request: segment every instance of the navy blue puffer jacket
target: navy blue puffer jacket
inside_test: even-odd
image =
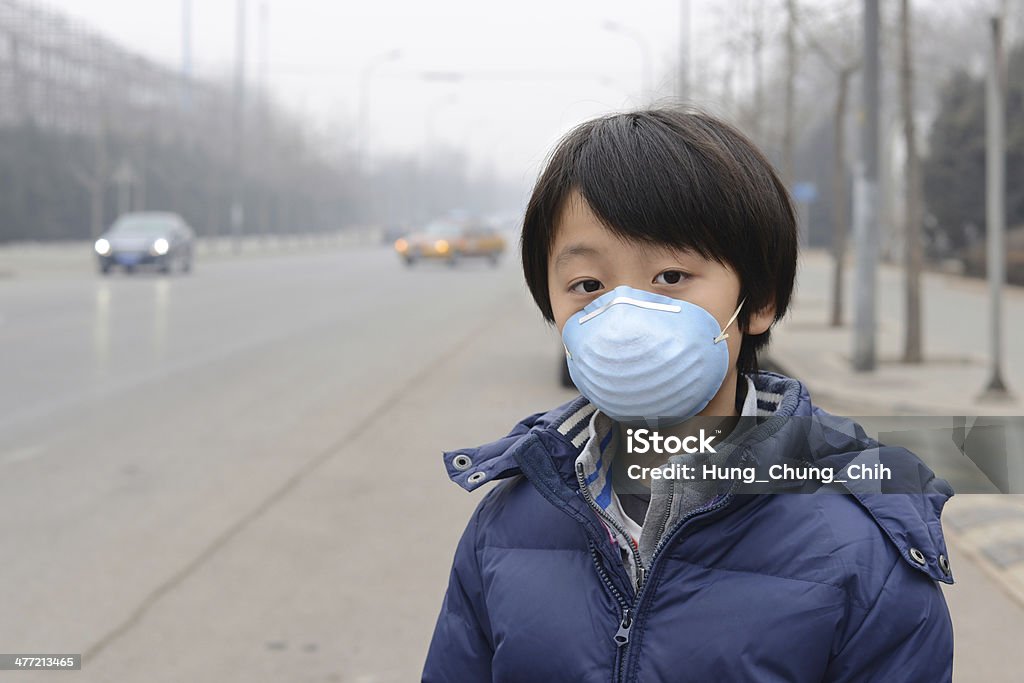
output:
[[[801,382],[768,372],[753,377],[758,390],[780,395],[775,412],[737,441],[726,464],[758,464],[797,460],[839,467],[865,455],[894,469],[904,486],[912,480],[918,493],[871,492],[853,487],[843,495],[742,495],[730,484],[708,505],[684,517],[665,537],[637,591],[603,525],[580,493],[573,465],[585,440],[585,398],[520,422],[507,437],[487,445],[444,454],[450,478],[469,490],[501,478],[478,505],[458,545],[447,590],[422,675],[425,683],[494,681],[524,683],[611,681],[677,682],[742,681],[799,683],[829,681],[940,682],[952,679],[952,627],[939,582],[952,583],[939,517],[952,489],[905,449],[883,446],[867,437],[857,424],[815,408]]]

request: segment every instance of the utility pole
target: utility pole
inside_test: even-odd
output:
[[[681,19],[680,32],[680,49],[678,81],[678,99],[681,104],[686,102],[690,97],[690,76],[691,28],[690,0],[680,0]]]
[[[605,30],[622,35],[634,41],[639,49],[641,57],[641,85],[642,91],[641,102],[646,105],[653,97],[653,73],[650,43],[645,36],[638,31],[611,20],[604,22]]]
[[[244,106],[245,68],[246,0],[237,0],[236,19],[236,53],[233,118],[233,182],[230,218],[234,249],[236,253],[241,251],[244,220],[244,192],[245,188],[244,147]]]
[[[261,99],[260,104],[261,112],[266,110],[266,100],[268,96],[269,44],[270,16],[268,3],[264,0],[259,4],[258,27],[259,40],[258,45],[258,57],[257,90]]]
[[[269,84],[268,80],[269,66],[270,19],[268,2],[262,0],[259,5],[258,26],[258,53],[257,74],[258,108],[257,121],[255,126],[256,134],[260,139],[269,140]],[[260,191],[258,200],[259,216],[259,230],[264,241],[269,238],[270,228],[270,206],[271,198],[267,192]],[[257,153],[259,157],[257,161],[263,187],[272,186],[270,166],[273,162],[272,156],[264,145],[260,145]]]
[[[181,65],[182,87],[181,104],[183,110],[188,110],[190,106],[192,70],[192,0],[182,0],[182,61]]]
[[[782,179],[787,188],[792,189],[795,177],[794,160],[795,114],[796,98],[795,85],[797,69],[797,56],[796,33],[798,14],[796,0],[787,0],[786,4],[788,21],[785,34],[786,56],[786,75],[784,109],[784,124],[782,146]]]
[[[91,182],[89,186],[90,200],[91,237],[96,240],[104,230],[105,212],[105,199],[108,177],[107,120],[105,103],[100,102],[97,107],[97,119],[94,143],[94,166]]]
[[[864,0],[864,26],[863,124],[861,133],[862,151],[855,184],[854,223],[856,251],[856,290],[853,343],[853,369],[859,372],[875,371],[876,365],[876,306],[877,264],[879,253],[879,212],[878,208],[879,188],[879,23],[879,0]]]
[[[910,0],[901,0],[900,39],[901,67],[901,100],[906,148],[906,174],[904,240],[905,289],[905,321],[903,363],[923,363],[921,274],[923,263],[923,252],[921,236],[922,210],[922,195],[920,161],[918,156],[914,115],[914,83],[912,41],[912,12]]]
[[[377,69],[386,63],[395,61],[401,57],[401,49],[394,49],[385,53],[378,55],[365,65],[361,72],[360,83],[359,108],[359,130],[358,163],[360,171],[368,174],[369,166],[371,123],[370,111],[371,97],[370,87],[372,78]]]
[[[990,315],[991,373],[988,385],[981,397],[987,399],[1009,399],[1009,393],[1002,377],[1002,304],[1001,299],[1005,278],[1005,144],[1004,140],[1005,120],[1005,68],[1002,43],[1002,18],[994,15],[991,19],[991,47],[989,65],[986,83],[986,206],[987,250],[986,266],[990,295]]]

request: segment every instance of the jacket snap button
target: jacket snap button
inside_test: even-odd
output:
[[[453,458],[452,465],[458,470],[463,471],[469,469],[472,465],[472,460],[466,454],[458,454]]]
[[[485,478],[486,474],[478,471],[470,475],[467,479],[468,482],[474,484],[480,481]]]
[[[922,566],[926,564],[926,559],[923,553],[919,549],[915,548],[910,548],[909,553],[914,562]]]
[[[944,555],[940,554],[938,558],[938,562],[941,569],[944,575],[949,576],[951,573],[950,566],[948,560]]]

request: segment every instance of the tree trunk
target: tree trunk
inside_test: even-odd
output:
[[[921,363],[923,359],[921,320],[921,274],[923,258],[921,241],[922,199],[921,176],[916,141],[916,133],[913,112],[913,73],[911,43],[911,13],[909,0],[901,0],[901,102],[905,142],[907,154],[906,173],[904,243],[905,279],[905,331],[903,357],[904,363]]]
[[[833,220],[834,224],[833,239],[833,268],[831,326],[838,327],[843,324],[843,275],[849,225],[849,204],[846,153],[845,126],[849,84],[856,67],[849,66],[840,69],[837,95],[834,114],[835,137],[834,142],[833,193]]]
[[[763,107],[763,51],[764,41],[763,8],[759,1],[754,3],[751,12],[752,19],[751,52],[754,87],[753,98],[754,104],[751,119],[752,138],[759,144],[764,144],[762,123]]]
[[[795,86],[797,67],[797,50],[796,43],[797,11],[796,0],[787,0],[786,4],[788,17],[787,27],[785,36],[786,48],[786,71],[784,125],[782,145],[782,179],[787,188],[791,189],[794,181],[794,139],[795,117]],[[800,229],[806,229],[805,225]]]

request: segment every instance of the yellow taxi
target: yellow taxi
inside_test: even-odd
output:
[[[469,219],[444,218],[436,220],[428,224],[423,231],[395,240],[394,249],[407,265],[413,265],[422,259],[434,259],[443,261],[454,267],[462,258],[473,257],[485,258],[493,265],[497,265],[499,259],[506,247],[505,240],[497,231],[481,222]]]

